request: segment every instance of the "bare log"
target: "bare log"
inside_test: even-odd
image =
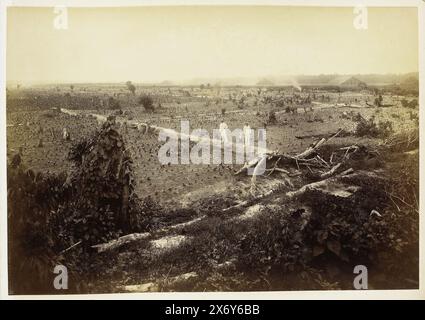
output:
[[[147,233],[135,233],[126,235],[113,240],[109,242],[95,245],[91,246],[93,248],[97,249],[97,252],[100,253],[106,251],[115,249],[124,245],[124,244],[136,241],[145,239],[149,237],[151,233],[145,232]]]
[[[122,286],[122,290],[129,292],[154,292],[159,291],[159,289],[158,285],[152,282],[148,282],[150,283],[146,283],[133,285]]]
[[[202,215],[202,216],[196,218],[192,220],[174,225],[166,227],[165,227],[156,231],[156,233],[165,232],[172,230],[180,230],[188,226],[198,222],[202,220],[206,217],[206,215]]]
[[[330,141],[344,131],[340,128],[337,132],[328,138],[323,138],[311,146],[301,153],[294,156],[286,154],[282,154],[274,153],[267,154],[267,160],[275,160],[276,162],[274,168],[265,170],[269,172],[268,175],[272,174],[275,171],[279,171],[283,173],[288,174],[289,172],[284,169],[276,167],[279,162],[283,165],[297,166],[298,170],[300,170],[300,166],[306,166],[311,171],[310,167],[323,168],[330,168],[334,157],[334,154],[331,155],[330,163],[326,162],[323,158],[317,155],[313,158],[307,158],[314,153],[324,144]],[[239,170],[234,174],[236,175],[240,174],[251,167],[256,166],[265,158],[259,157],[246,164]],[[343,158],[346,159],[348,154],[350,150],[355,149],[352,153],[358,150],[358,146],[348,146],[350,147],[340,148],[340,150],[346,150],[346,156]],[[321,178],[325,178],[330,176],[336,171],[330,171],[329,175],[325,175]],[[254,176],[252,182],[255,183],[255,178]],[[339,168],[338,166],[335,170]]]
[[[192,281],[198,278],[200,276],[195,272],[191,272],[183,274],[167,279],[161,280],[156,283],[151,282],[147,283],[140,284],[134,285],[127,285],[122,287],[123,290],[129,292],[148,292],[159,291],[160,287],[171,287],[184,284]]]
[[[137,233],[129,234],[102,244],[93,245],[92,248],[98,249],[98,253],[118,248],[125,244],[149,238],[151,235],[151,233],[147,232],[145,233]],[[165,233],[171,230],[180,230],[185,227],[200,221],[206,217],[205,215],[199,217],[189,221],[166,227],[160,229],[155,231],[155,234]]]
[[[342,177],[350,174],[355,171],[351,168],[348,169],[344,171],[337,175]]]
[[[239,170],[235,173],[234,174],[234,175],[238,175],[243,172],[249,168],[253,167],[253,166],[257,165],[257,163],[264,157],[258,157],[244,164],[244,166]]]
[[[238,209],[252,204],[255,202],[271,195],[285,185],[284,183],[280,184],[279,185],[279,186],[266,192],[262,194],[247,200],[240,202],[237,204],[227,208],[222,209],[222,212],[226,212],[229,211],[233,209]]]
[[[325,179],[333,175],[338,169],[342,164],[343,163],[338,163],[338,164],[334,166],[328,171],[322,174],[321,174],[320,178],[323,179]]]
[[[79,241],[76,243],[65,249],[60,252],[60,254],[62,254],[72,249],[82,243],[81,239],[80,241]]]
[[[330,137],[326,139],[327,138],[323,138],[317,142],[314,146],[310,147],[300,154],[299,154],[293,158],[295,158],[299,160],[307,157],[313,153],[321,146],[326,142],[328,142],[330,141],[337,136],[342,132],[342,129],[339,129],[337,132]]]
[[[270,173],[267,174],[270,175],[276,171],[282,173],[289,175],[290,173],[290,172],[282,168],[275,167],[271,169],[266,169],[266,171]]]
[[[321,146],[326,140],[327,139],[323,138],[322,139],[318,141],[315,145],[308,148],[303,152],[295,156],[294,158],[298,159],[302,159],[310,155],[311,154]]]
[[[352,172],[354,170],[351,168],[347,170],[336,176],[332,177],[316,182],[305,185],[299,189],[295,191],[291,191],[286,193],[286,195],[290,198],[297,197],[303,194],[308,191],[321,188],[322,187],[328,184],[336,179],[336,177],[346,175]]]

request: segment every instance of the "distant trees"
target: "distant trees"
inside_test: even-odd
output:
[[[402,99],[401,101],[402,107],[407,108],[409,107],[409,101],[405,99]]]
[[[73,92],[74,86],[75,85],[70,85],[71,92],[72,90]]]
[[[308,96],[304,101],[304,103],[309,104],[311,104],[312,100],[309,94]]]
[[[383,98],[381,94],[379,94],[379,96],[375,98],[374,103],[374,104],[376,107],[380,107],[382,106]]]
[[[268,115],[267,124],[268,124],[272,125],[277,123],[277,120],[275,111],[271,110],[272,111],[269,111]]]
[[[146,111],[153,112],[155,109],[153,102],[153,100],[150,96],[146,95],[142,95],[138,100],[139,105],[142,105],[145,109]]]
[[[409,104],[410,108],[416,108],[418,105],[418,100],[416,99],[412,99],[414,100],[411,100]]]
[[[128,90],[134,95],[135,95],[136,88],[132,83],[131,81],[127,81],[126,84]]]

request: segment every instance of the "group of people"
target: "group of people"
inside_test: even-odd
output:
[[[222,141],[225,145],[231,143],[232,136],[230,135],[230,131],[227,124],[222,120],[219,126],[220,135]],[[253,130],[251,128],[248,123],[245,123],[243,129],[243,136],[245,148],[253,144],[254,140],[253,134]]]

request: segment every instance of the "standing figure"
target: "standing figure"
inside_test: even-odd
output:
[[[243,128],[244,138],[245,148],[248,149],[250,147],[251,143],[251,138],[252,134],[251,129],[248,123],[245,123],[244,127]]]
[[[221,138],[225,145],[228,144],[229,140],[228,133],[228,129],[229,131],[227,124],[222,120],[219,127]]]
[[[70,135],[66,128],[63,128],[63,140],[70,140]]]

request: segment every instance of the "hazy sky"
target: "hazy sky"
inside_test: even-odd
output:
[[[120,8],[68,8],[68,30],[57,30],[52,26],[55,15],[53,8],[8,8],[8,20],[7,47],[7,80],[23,82],[119,82],[129,80],[136,82],[189,79],[199,77],[219,78],[226,77],[260,77],[269,75],[337,73],[402,73],[418,71],[418,37],[416,8],[368,8],[368,30],[358,30],[353,27],[354,8],[283,7],[142,7]]]

